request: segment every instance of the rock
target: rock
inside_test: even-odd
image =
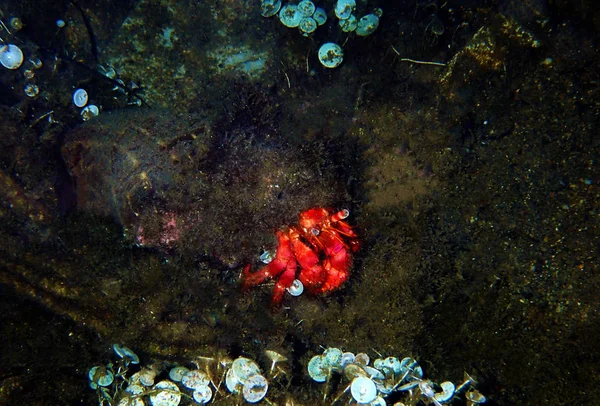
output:
[[[261,135],[261,124],[250,117],[242,116],[228,120],[211,120],[205,117],[176,117],[165,111],[123,112],[106,113],[68,133],[61,152],[73,179],[78,209],[99,215],[112,217],[122,225],[126,236],[131,242],[144,247],[157,247],[167,251],[176,249],[184,253],[214,258],[229,267],[237,266],[249,256],[258,256],[263,248],[270,248],[275,245],[274,232],[277,228],[296,221],[299,211],[317,205],[331,205],[345,195],[343,188],[330,174],[321,171],[321,165],[332,166],[325,156],[315,156],[308,148],[291,148],[274,138]]]

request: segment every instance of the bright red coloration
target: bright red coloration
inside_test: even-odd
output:
[[[343,220],[348,216],[349,212],[345,209],[332,214],[325,208],[313,208],[299,213],[299,224],[277,231],[278,245],[275,257],[269,264],[255,272],[250,272],[250,265],[245,265],[242,276],[242,284],[244,290],[273,278],[277,279],[273,292],[272,303],[275,306],[279,305],[287,288],[291,286],[294,279],[299,279],[307,291],[314,294],[326,294],[336,289],[345,282],[349,275],[349,269],[351,262],[351,253],[357,251],[359,247],[358,237],[350,225]]]

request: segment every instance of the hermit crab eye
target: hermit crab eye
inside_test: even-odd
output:
[[[348,209],[344,209],[342,210],[341,211],[341,219],[346,219],[349,215],[350,213]]]
[[[320,234],[320,230],[316,228],[312,228],[310,231],[311,231],[311,234],[315,235],[313,236],[318,236]]]

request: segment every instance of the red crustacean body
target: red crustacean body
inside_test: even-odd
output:
[[[326,294],[340,287],[348,279],[352,253],[357,251],[359,247],[358,237],[349,224],[343,220],[349,215],[349,210],[342,210],[332,214],[326,208],[311,208],[300,213],[298,225],[293,225],[277,232],[278,246],[273,260],[267,265],[255,272],[250,272],[250,265],[245,266],[242,276],[242,285],[244,290],[273,278],[277,279],[271,300],[274,306],[279,305],[287,288],[297,279],[302,283],[307,291],[314,294]]]

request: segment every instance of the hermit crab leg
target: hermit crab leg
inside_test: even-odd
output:
[[[360,245],[356,234],[349,228],[347,233],[342,232],[335,228],[329,227],[331,228],[324,229],[321,234],[322,236],[328,235],[340,243],[345,247],[350,246],[353,252],[355,252],[359,249]],[[349,239],[348,243],[344,241],[343,237],[347,237]]]
[[[328,246],[327,258],[323,262],[323,267],[325,271],[326,279],[320,288],[315,293],[327,293],[335,289],[345,282],[349,275],[349,267],[350,257],[344,244],[336,240],[334,244]]]
[[[298,277],[307,290],[313,292],[317,290],[322,285],[326,278],[326,276],[317,254],[308,246],[301,241],[298,231],[292,229],[289,233],[291,237],[292,246],[296,259],[300,265],[301,271]]]
[[[271,303],[273,307],[277,307],[281,302],[286,289],[290,287],[296,278],[297,264],[295,259],[290,259],[287,264],[284,271],[278,279],[273,290],[273,294]]]
[[[330,216],[330,221],[333,223],[337,223],[338,221],[346,219],[349,215],[350,213],[348,209],[343,209],[335,213]]]
[[[290,239],[287,233],[279,232],[277,233],[278,243],[275,258],[267,265],[255,272],[250,272],[251,267],[248,263],[244,268],[242,276],[243,281],[242,282],[243,290],[246,290],[252,286],[258,285],[267,280],[277,276],[286,270],[289,262],[294,262],[292,249]]]
[[[344,209],[330,216],[330,222],[333,223],[332,226],[338,233],[344,236],[351,238],[357,238],[356,233],[352,229],[352,228],[348,223],[343,220],[349,216],[349,210]]]

